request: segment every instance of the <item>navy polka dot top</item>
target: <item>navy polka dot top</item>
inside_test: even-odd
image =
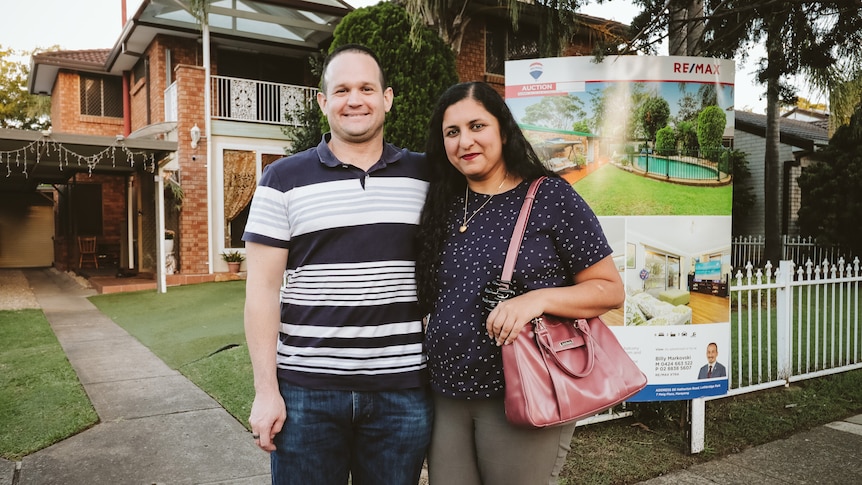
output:
[[[524,181],[513,189],[495,196],[469,221],[467,232],[461,233],[457,230],[463,222],[464,200],[461,196],[451,204],[449,234],[442,251],[438,280],[440,290],[428,323],[426,341],[432,388],[444,396],[466,399],[502,397],[504,385],[501,350],[487,335],[485,324],[487,314],[481,301],[482,290],[489,281],[500,276],[506,252],[516,220],[530,183]],[[548,178],[540,185],[529,219],[523,243],[514,269],[513,286],[516,294],[539,288],[573,285],[573,275],[613,253],[595,215],[586,203],[564,179]],[[468,217],[487,200],[488,196],[470,191],[467,209]]]

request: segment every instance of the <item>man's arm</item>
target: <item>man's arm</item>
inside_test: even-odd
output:
[[[288,250],[249,242],[246,246],[247,279],[246,284],[246,297],[244,313],[244,324],[246,339],[253,368],[255,395],[249,420],[253,434],[260,434],[258,445],[265,451],[274,451],[273,438],[281,429],[286,418],[286,409],[279,391],[276,373],[276,350],[280,324],[280,290],[287,261]]]

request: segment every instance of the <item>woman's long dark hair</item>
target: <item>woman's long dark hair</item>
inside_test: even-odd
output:
[[[498,121],[502,139],[502,156],[508,172],[516,175],[525,180],[532,180],[543,175],[552,177],[557,176],[544,166],[526,139],[503,98],[488,84],[480,82],[467,82],[453,85],[442,94],[430,119],[426,149],[427,162],[431,169],[431,186],[424,206],[417,238],[418,258],[416,272],[418,298],[424,312],[429,312],[437,296],[437,272],[440,262],[440,256],[447,233],[448,217],[452,203],[464,193],[466,179],[449,161],[445,151],[442,127],[443,117],[448,107],[465,99],[472,99],[480,104]]]

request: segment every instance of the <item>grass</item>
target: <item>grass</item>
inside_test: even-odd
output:
[[[598,216],[628,215],[731,215],[732,197],[732,185],[716,187],[690,186],[670,183],[644,177],[621,170],[614,166],[606,164],[593,173],[574,184],[575,189],[586,201]]]
[[[0,311],[0,424],[0,456],[9,460],[16,460],[84,430],[98,422],[98,417],[49,324],[41,310],[20,310],[16,311]]]
[[[634,411],[633,417],[577,428],[560,482],[569,485],[584,483],[613,485],[641,481],[777,439],[862,412],[862,369],[796,383],[791,386],[706,402],[705,452],[695,455],[687,454],[687,402],[630,403],[628,408]],[[171,288],[166,294],[144,292],[90,297],[92,302],[161,358],[211,395],[245,426],[253,394],[251,369],[242,331],[243,282],[223,282]],[[24,365],[16,359],[10,360],[6,354],[26,341],[2,325],[3,396],[7,396],[7,369]],[[35,439],[36,430],[26,427],[14,429],[23,442],[32,442],[16,455],[9,455],[6,442],[0,441],[0,452],[4,457],[19,456],[48,445],[49,441]],[[64,404],[60,422],[53,423],[55,440],[78,432],[64,421],[72,421]],[[20,312],[0,312],[0,321],[21,321]],[[0,397],[0,420],[6,433],[7,401]],[[43,321],[44,332],[51,332],[39,311],[31,311],[29,318]],[[36,389],[44,383],[39,379],[27,379]],[[64,377],[77,385],[77,379],[67,371]],[[46,352],[62,356],[62,351],[56,348]],[[46,390],[34,390],[37,395],[44,395]],[[54,366],[62,367],[62,362],[54,362]],[[43,412],[34,407],[29,412]]]

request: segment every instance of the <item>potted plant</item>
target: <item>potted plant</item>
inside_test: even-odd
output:
[[[245,260],[245,256],[237,250],[227,250],[221,253],[223,259],[228,265],[230,273],[236,273],[239,271],[241,263]]]
[[[165,254],[169,254],[173,253],[174,246],[175,232],[172,230],[165,230],[164,237],[164,244]]]

